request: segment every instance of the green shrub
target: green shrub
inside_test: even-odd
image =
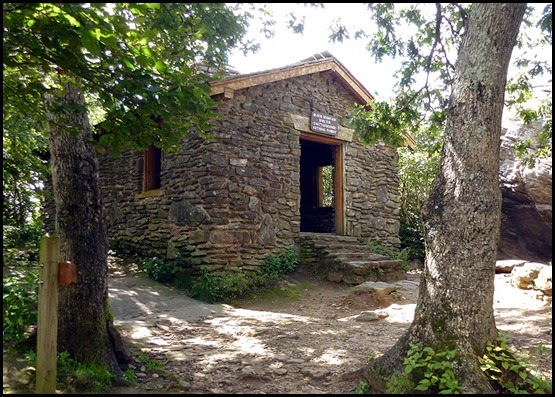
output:
[[[425,246],[423,232],[419,228],[408,225],[401,224],[399,232],[399,236],[401,243],[402,251],[405,251],[406,253],[407,260],[416,260],[423,261],[425,257]]]
[[[414,344],[409,344],[410,348],[404,361],[405,373],[394,376],[387,382],[387,392],[394,394],[403,394],[412,390],[424,392],[431,394],[457,394],[459,390],[459,385],[452,368],[452,364],[457,358],[457,349],[437,351],[430,347],[424,347]],[[478,358],[481,369],[488,378],[493,388],[497,394],[552,394],[552,382],[532,373],[532,366],[525,363],[522,358],[517,358],[508,346],[504,335],[500,335],[494,343],[488,342],[485,355]],[[413,381],[418,383],[414,385]]]
[[[150,258],[141,258],[137,259],[137,265],[139,269],[146,272],[150,279],[163,283],[169,283],[179,288],[186,289],[191,285],[191,276],[189,271],[183,267],[180,259],[165,260],[157,257]]]
[[[146,258],[137,260],[137,265],[140,270],[146,271],[147,275],[152,279],[164,283],[171,282],[173,278],[174,272],[173,266],[162,259],[157,257],[150,258]]]
[[[300,261],[297,251],[292,246],[278,255],[271,255],[260,265],[259,273],[263,278],[272,279],[277,279],[286,274],[294,271],[297,267]]]
[[[8,248],[16,248],[20,250],[24,250],[37,253],[40,245],[40,240],[43,235],[42,224],[40,221],[33,221],[28,223],[27,223],[21,227],[19,226],[3,225],[3,246],[5,251]]]
[[[356,394],[366,394],[368,391],[370,386],[369,385],[366,380],[360,380],[357,385],[351,390]]]
[[[193,281],[191,288],[191,296],[196,299],[210,303],[219,302],[228,302],[236,298],[247,294],[254,289],[255,280],[250,278],[242,271],[209,272],[202,266],[200,277]]]
[[[432,348],[428,346],[424,347],[411,343],[404,362],[406,375],[410,375],[418,383],[413,390],[443,394],[458,394],[459,389],[459,385],[452,368],[451,364],[455,359],[457,355],[457,350],[444,350],[437,352]],[[396,379],[397,383],[405,385],[410,384],[405,380],[403,383]],[[388,384],[388,388],[392,388],[393,384]]]
[[[510,349],[504,335],[500,335],[494,343],[489,342],[486,348],[487,352],[479,359],[482,371],[486,374],[496,391],[503,394],[552,394],[552,383],[549,381],[538,376],[534,376],[530,370],[531,366],[526,364],[522,358],[517,358]]]
[[[226,302],[252,294],[258,289],[264,288],[272,281],[277,279],[287,273],[294,271],[300,261],[296,250],[292,247],[277,255],[271,255],[265,259],[257,271],[251,272],[246,272],[241,269],[235,269],[230,271],[210,272],[205,268],[201,268],[201,276],[192,282],[191,289],[191,295],[193,298],[212,303],[215,302]]]
[[[228,302],[234,299],[245,296],[266,285],[271,281],[279,278],[283,275],[295,270],[299,262],[299,258],[296,249],[292,247],[285,250],[278,255],[271,255],[265,259],[257,271],[246,272],[241,269],[235,269],[227,271],[209,272],[204,266],[200,270],[200,276],[192,280],[190,271],[183,268],[182,263],[179,259],[165,260],[157,257],[137,259],[137,265],[140,270],[145,271],[151,279],[164,283],[169,283],[183,289],[189,289],[193,298],[208,302]]]
[[[39,273],[37,268],[26,268],[19,272],[15,273],[11,276],[3,277],[3,343],[15,343],[20,342],[26,339],[26,331],[30,325],[37,325],[38,295],[38,285]]]

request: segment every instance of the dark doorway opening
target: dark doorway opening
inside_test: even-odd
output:
[[[337,170],[336,163],[336,147],[332,145],[301,139],[300,176],[300,188],[301,194],[300,207],[301,223],[300,228],[301,232],[336,233],[336,205],[337,197],[336,174]]]

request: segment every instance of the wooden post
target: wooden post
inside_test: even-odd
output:
[[[36,394],[55,394],[56,390],[57,364],[58,294],[59,239],[56,235],[52,236],[45,235],[41,240],[40,245],[40,274],[38,303],[37,348],[36,389]]]

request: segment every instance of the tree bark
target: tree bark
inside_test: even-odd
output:
[[[479,367],[477,357],[484,353],[488,341],[494,342],[498,334],[494,318],[493,303],[496,253],[498,244],[501,208],[501,193],[499,183],[499,160],[501,125],[508,66],[527,3],[474,3],[469,13],[468,28],[460,48],[455,69],[455,79],[448,110],[440,165],[429,197],[422,210],[425,227],[426,256],[414,321],[408,330],[390,350],[363,369],[373,392],[385,392],[387,382],[393,375],[404,372],[403,362],[411,343],[433,347],[436,351],[457,348],[460,356],[452,366],[463,393],[493,393],[493,388]]]
[[[92,135],[82,91],[74,84],[64,82],[62,91],[56,99],[65,111],[48,114],[51,130],[49,141],[50,145],[53,189],[56,208],[56,232],[60,238],[60,260],[73,262],[77,266],[78,280],[76,284],[59,287],[58,351],[66,351],[77,361],[87,363],[103,364],[116,374],[122,375],[113,344],[118,341],[119,336],[113,327],[108,295],[107,274],[107,257],[108,243],[105,225],[96,153],[90,142]]]

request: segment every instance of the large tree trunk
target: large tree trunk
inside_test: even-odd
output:
[[[423,210],[425,226],[426,257],[414,320],[407,332],[392,348],[363,370],[373,392],[384,392],[386,381],[397,373],[403,373],[403,362],[411,343],[433,347],[436,351],[457,348],[461,358],[453,368],[463,393],[493,393],[493,389],[479,367],[477,356],[484,353],[488,341],[494,342],[498,334],[493,309],[494,281],[501,208],[501,193],[499,183],[499,160],[501,123],[508,66],[525,9],[526,3],[474,3],[469,14],[468,29],[460,49],[455,69],[455,80],[449,106],[440,166],[431,192]]]
[[[114,333],[108,297],[107,280],[107,253],[108,247],[99,179],[96,153],[90,143],[92,135],[83,95],[79,88],[72,84],[63,84],[63,91],[57,99],[65,110],[61,113],[49,113],[51,126],[50,145],[53,189],[56,208],[56,232],[60,238],[60,260],[70,261],[77,265],[78,281],[75,285],[60,286],[59,295],[58,351],[68,351],[72,357],[81,362],[104,364],[117,374],[121,374],[113,344],[114,339],[120,336]]]

